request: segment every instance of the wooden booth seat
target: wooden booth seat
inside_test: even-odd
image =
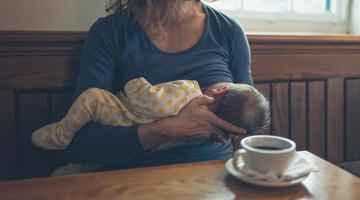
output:
[[[279,135],[293,139],[297,144],[297,150],[307,150],[335,164],[358,174],[360,167],[360,100],[360,37],[344,35],[336,36],[288,36],[248,35],[252,53],[252,69],[256,87],[270,100],[272,108],[272,123],[270,134]],[[32,131],[50,122],[57,121],[63,117],[69,106],[70,99],[79,73],[79,64],[81,49],[86,33],[82,32],[10,32],[2,31],[0,35],[0,165],[0,181],[48,176],[53,169],[65,163],[64,157],[61,151],[45,151],[35,148],[32,144],[30,138]]]

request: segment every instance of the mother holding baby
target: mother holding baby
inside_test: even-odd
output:
[[[182,79],[198,81],[201,88],[205,88],[216,83],[224,82],[253,84],[250,67],[250,50],[245,34],[240,25],[233,19],[196,0],[114,0],[109,3],[108,10],[111,14],[96,21],[88,33],[82,52],[80,77],[73,97],[73,101],[85,90],[92,87],[104,89],[113,93],[118,93],[129,80],[144,76],[151,84],[155,84]],[[74,163],[105,163],[102,170],[130,168],[157,165],[231,158],[233,151],[232,144],[226,135],[230,133],[239,135],[245,133],[244,129],[236,126],[218,117],[213,113],[201,107],[214,103],[214,97],[202,96],[192,100],[175,116],[167,117],[151,123],[135,125],[128,127],[103,125],[91,122],[80,129],[66,150],[68,161]],[[162,151],[150,152],[151,148],[169,140],[185,138],[189,137],[210,142],[189,146],[182,146]],[[227,89],[213,91],[214,96],[223,94]]]

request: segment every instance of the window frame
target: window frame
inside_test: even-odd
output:
[[[349,20],[351,0],[337,0],[336,13],[329,13],[329,12],[321,14],[306,13],[288,12],[274,12],[252,11],[247,11],[240,9],[234,10],[230,10],[218,9],[222,12],[235,18],[242,23],[246,31],[255,32],[296,32],[329,33],[347,33]],[[211,6],[211,2],[208,3],[206,4]]]

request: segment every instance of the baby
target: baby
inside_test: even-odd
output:
[[[248,134],[257,133],[262,131],[268,127],[270,123],[270,113],[269,104],[265,97],[252,86],[243,84],[223,83],[219,83],[206,88],[203,93],[197,82],[188,80],[180,80],[163,83],[153,86],[142,77],[128,81],[124,87],[124,91],[115,95],[105,90],[97,88],[91,88],[86,90],[78,97],[62,120],[48,125],[33,132],[32,137],[32,141],[35,146],[45,149],[65,149],[69,144],[76,133],[80,128],[90,121],[108,125],[121,126],[131,126],[138,123],[149,123],[165,117],[178,114],[182,107],[195,97],[202,95],[212,96],[211,89],[218,89],[226,86],[229,88],[227,92],[217,97],[215,102],[206,108],[220,117],[238,126],[246,129]],[[158,151],[184,145],[195,145],[205,142],[192,139],[176,139],[176,140],[165,142],[153,148],[152,151]]]

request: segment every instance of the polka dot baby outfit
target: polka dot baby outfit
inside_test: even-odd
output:
[[[90,121],[106,125],[121,126],[131,126],[138,123],[149,123],[162,118],[178,114],[182,107],[194,98],[202,94],[200,87],[196,81],[186,80],[180,80],[163,83],[153,86],[142,77],[128,81],[124,88],[124,92],[115,95],[105,90],[97,88],[90,88],[86,90],[78,97],[62,120],[48,125],[33,132],[32,137],[32,141],[35,146],[45,149],[65,149],[71,141],[78,130],[83,126]]]

